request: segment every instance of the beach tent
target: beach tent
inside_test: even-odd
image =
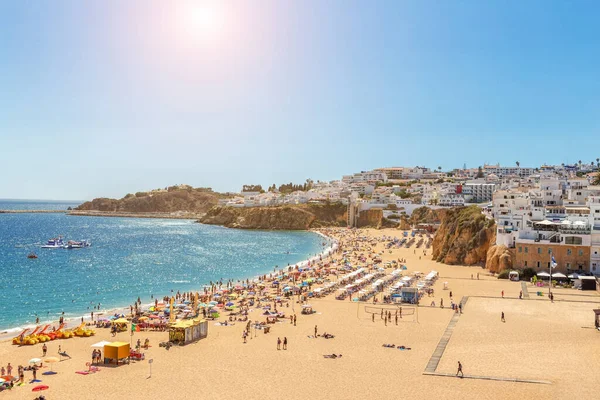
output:
[[[129,358],[130,348],[130,344],[125,342],[112,342],[104,346],[104,363],[106,364],[114,362],[119,366],[119,361]]]
[[[191,319],[189,320],[179,321],[169,327],[169,341],[183,345],[188,344],[207,337],[208,329],[208,322],[203,319]]]

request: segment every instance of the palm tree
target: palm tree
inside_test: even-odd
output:
[[[517,167],[520,167],[520,163],[521,162],[517,161],[516,162]]]
[[[596,163],[599,169],[600,169],[600,158],[596,158]]]
[[[579,167],[580,168],[581,168],[582,162],[581,160],[578,161]]]

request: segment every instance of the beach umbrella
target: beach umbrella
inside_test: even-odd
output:
[[[52,364],[60,361],[59,360],[59,359],[55,357],[49,357],[45,359],[44,362],[51,364],[51,372],[52,370]]]
[[[41,359],[37,358],[33,358],[29,360],[29,364],[37,364],[41,362]]]
[[[230,307],[228,306],[232,306],[235,304],[232,302],[228,302],[227,301],[226,306]]]
[[[161,318],[157,315],[153,314],[148,317],[152,319],[156,319]]]

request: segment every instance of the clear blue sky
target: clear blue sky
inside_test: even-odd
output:
[[[0,2],[0,166],[0,198],[88,199],[100,196],[121,197],[127,193],[180,183],[238,191],[243,183],[303,182],[306,178],[329,180],[351,172],[385,166],[475,167],[485,162],[527,166],[600,158],[600,1],[458,1],[397,0],[385,1],[316,0],[288,1],[122,1],[7,0]]]

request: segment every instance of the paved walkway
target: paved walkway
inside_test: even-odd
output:
[[[449,341],[451,337],[455,326],[458,321],[460,314],[455,313],[451,319],[443,335],[427,365],[425,369],[425,373],[434,374],[437,368]],[[463,310],[464,308],[469,296],[462,298],[460,302]]]
[[[450,339],[454,329],[459,319],[460,315],[455,313],[451,319],[443,335],[438,344],[425,369],[423,375],[450,377],[457,377],[453,374],[436,372],[437,368]],[[548,381],[526,379],[518,378],[511,378],[487,376],[469,375],[463,375],[462,379],[474,379],[522,383],[543,384],[552,384]],[[463,311],[470,296],[464,296],[460,301]],[[488,297],[486,296],[472,296],[475,297]],[[524,297],[526,292],[524,289]]]

